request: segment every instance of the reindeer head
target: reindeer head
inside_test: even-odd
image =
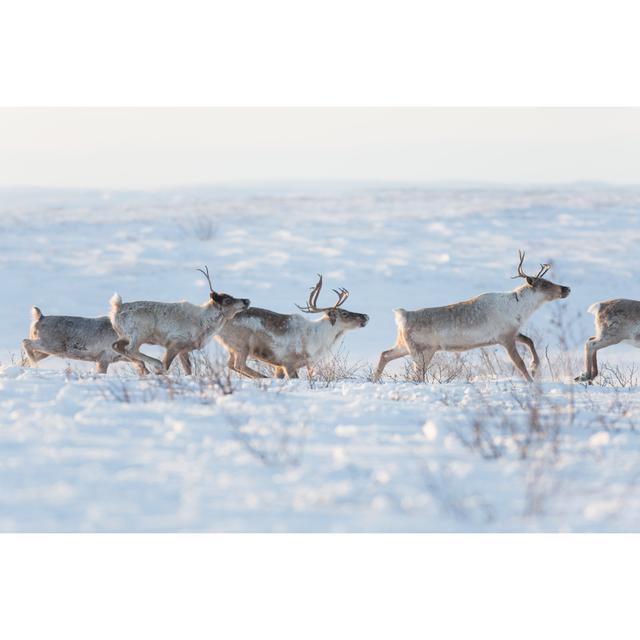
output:
[[[197,269],[206,277],[210,290],[210,304],[220,311],[226,320],[230,320],[239,313],[249,308],[250,304],[250,300],[236,298],[228,294],[215,292],[212,285],[208,268],[206,264],[204,269]]]
[[[519,262],[516,275],[511,278],[524,278],[527,284],[549,301],[567,297],[571,291],[569,287],[556,284],[544,278],[543,277],[551,267],[549,264],[542,264],[540,269],[536,276],[530,276],[525,273],[523,269],[523,264],[525,256],[525,252],[519,250]]]
[[[343,330],[348,330],[363,327],[366,325],[369,319],[368,315],[359,313],[352,312],[339,308],[347,300],[349,293],[346,289],[332,290],[337,294],[338,298],[337,302],[331,307],[317,308],[317,300],[323,284],[322,276],[318,274],[319,279],[316,285],[311,290],[307,305],[305,307],[295,304],[299,309],[305,313],[325,313],[324,317],[328,319],[332,326],[338,325]]]

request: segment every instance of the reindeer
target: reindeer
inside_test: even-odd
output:
[[[516,342],[527,345],[532,357],[531,368],[534,376],[540,362],[532,339],[520,332],[520,328],[537,309],[545,303],[568,296],[571,288],[555,284],[543,278],[551,266],[543,263],[536,276],[529,276],[523,271],[524,253],[520,251],[516,278],[523,278],[526,282],[510,292],[482,294],[474,298],[446,306],[407,311],[401,308],[394,310],[398,332],[395,346],[381,354],[374,380],[379,380],[386,365],[391,361],[408,355],[412,357],[417,370],[424,371],[437,351],[466,351],[474,348],[498,344],[505,348],[511,360],[527,381],[531,382],[532,378],[517,350]]]
[[[229,367],[239,373],[251,378],[262,378],[267,377],[246,365],[247,358],[259,360],[273,366],[277,377],[298,378],[298,368],[311,366],[325,355],[345,332],[366,326],[369,316],[340,309],[349,296],[347,289],[333,290],[339,298],[332,307],[318,307],[317,302],[323,283],[322,275],[312,289],[306,307],[297,306],[302,312],[310,314],[323,314],[317,321],[310,321],[297,314],[286,315],[263,309],[253,307],[235,316],[233,320],[225,325],[215,338],[229,353]]]
[[[590,383],[598,375],[597,354],[598,350],[623,342],[640,348],[640,301],[628,299],[613,299],[593,304],[589,307],[588,312],[594,314],[595,318],[596,335],[589,338],[586,343],[584,351],[585,357],[585,371],[575,378],[575,380]]]
[[[249,307],[251,300],[235,298],[228,294],[214,292],[208,269],[205,265],[205,270],[197,269],[206,277],[210,290],[210,299],[202,305],[194,305],[188,302],[170,303],[143,301],[124,303],[116,292],[110,301],[111,306],[110,319],[118,338],[113,344],[113,348],[120,354],[130,360],[149,365],[157,374],[168,370],[173,360],[178,356],[186,374],[191,376],[192,370],[188,355],[191,351],[203,348],[212,336],[218,333],[226,322]],[[166,350],[162,361],[142,353],[139,347],[144,344],[162,345]]]
[[[30,329],[30,338],[22,341],[26,353],[32,366],[36,366],[39,361],[49,356],[54,356],[70,359],[95,362],[98,373],[107,373],[109,364],[126,359],[112,348],[117,336],[108,317],[89,318],[70,316],[44,316],[39,308],[34,306],[32,310],[32,323]],[[145,372],[144,366],[134,362],[141,374]]]

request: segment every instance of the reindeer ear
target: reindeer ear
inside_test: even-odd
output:
[[[331,323],[331,325],[335,325],[337,318],[337,313],[335,309],[330,309],[327,313]]]
[[[534,279],[531,277],[527,276],[526,279],[527,283],[532,286],[533,286],[534,282]]]
[[[220,298],[218,294],[214,292],[211,292],[210,295],[211,300],[215,303],[219,304],[220,302]]]

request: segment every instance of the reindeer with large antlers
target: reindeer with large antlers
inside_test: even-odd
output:
[[[225,325],[215,338],[229,352],[229,366],[237,372],[251,378],[260,378],[265,376],[247,365],[247,359],[254,359],[273,366],[277,377],[298,378],[298,368],[310,367],[328,353],[331,348],[346,331],[364,327],[369,319],[367,315],[348,311],[340,308],[350,295],[346,289],[333,290],[339,298],[334,305],[329,307],[318,307],[317,303],[322,287],[322,275],[312,289],[306,306],[295,305],[303,312],[309,314],[322,314],[318,320],[310,321],[297,314],[288,315],[253,307],[235,316],[233,320]]]
[[[394,310],[398,332],[395,346],[381,354],[375,377],[379,379],[386,365],[392,360],[410,355],[417,369],[424,372],[436,351],[466,351],[474,348],[499,344],[505,348],[511,360],[526,380],[533,381],[516,347],[517,342],[527,345],[532,357],[531,369],[534,376],[539,365],[539,358],[532,340],[520,331],[530,316],[542,305],[553,300],[567,297],[570,292],[569,287],[555,284],[543,277],[551,267],[545,263],[534,277],[527,275],[523,268],[525,253],[520,251],[516,278],[525,278],[525,283],[510,292],[498,293],[484,293],[472,299],[442,307],[425,308],[414,311],[399,309]]]
[[[195,305],[187,302],[169,303],[146,301],[123,303],[121,297],[116,293],[111,299],[110,317],[112,326],[119,338],[113,345],[114,350],[131,361],[151,366],[157,374],[168,370],[177,355],[188,376],[192,370],[188,355],[190,351],[202,349],[213,335],[217,334],[226,323],[239,313],[249,308],[250,300],[236,298],[228,294],[215,292],[212,285],[208,268],[203,269],[198,269],[206,278],[210,291],[209,300],[201,305]],[[166,351],[162,361],[142,353],[139,347],[144,344],[161,345]]]

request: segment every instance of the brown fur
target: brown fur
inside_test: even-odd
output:
[[[318,356],[316,352],[318,347],[311,333],[321,328],[321,322],[333,327],[329,341],[324,346],[327,350],[342,336],[345,330],[364,326],[368,320],[368,316],[339,309],[332,309],[324,313],[318,322],[309,322],[297,314],[291,315],[282,314],[264,309],[252,307],[238,315],[223,327],[216,339],[229,353],[229,367],[245,376],[255,378],[266,376],[246,365],[247,359],[255,359],[273,367],[276,377],[298,378],[297,369],[311,365]]]
[[[291,315],[282,314],[256,307],[250,307],[249,309],[241,313],[241,317],[256,318],[260,320],[266,331],[272,334],[282,335],[286,334],[289,329]]]

